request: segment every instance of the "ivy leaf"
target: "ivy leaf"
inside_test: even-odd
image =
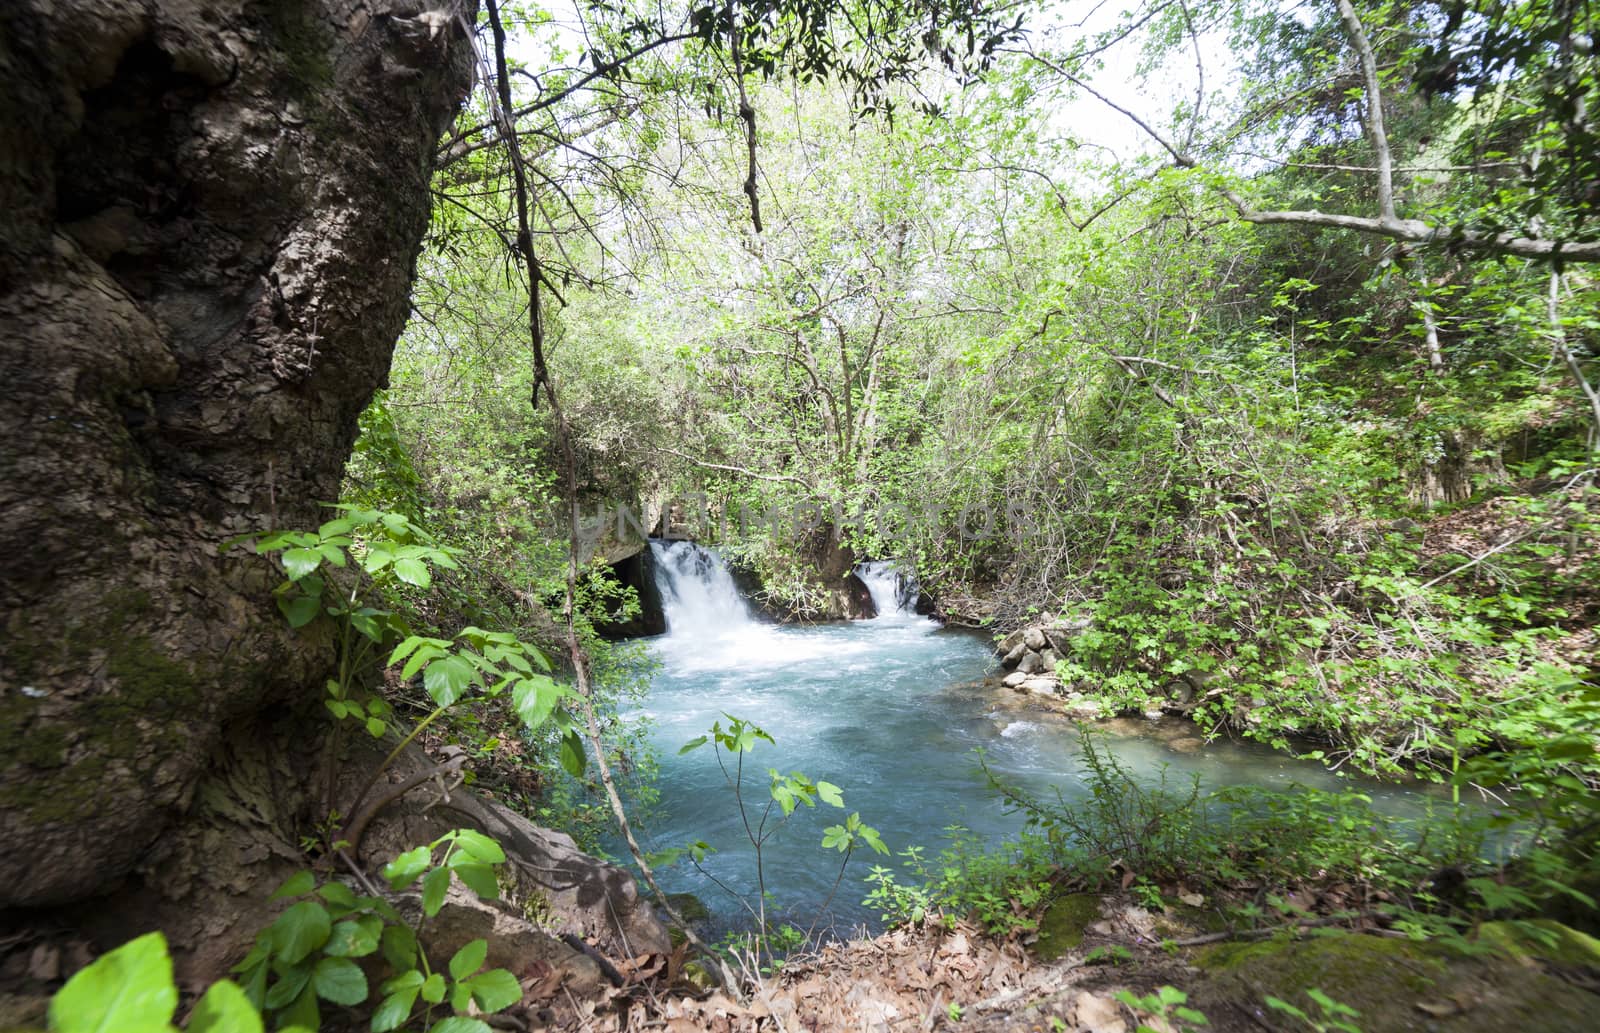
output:
[[[284,963],[292,965],[300,961],[327,942],[331,933],[331,920],[326,908],[314,901],[304,901],[289,908],[273,924],[272,929],[275,955]]]
[[[493,1033],[493,1029],[480,1019],[458,1016],[453,1016],[433,1025],[430,1029],[430,1033]]]
[[[365,957],[378,949],[382,922],[375,916],[364,916],[359,919],[349,919],[336,924],[324,949],[325,954],[335,957]]]
[[[320,550],[308,548],[294,548],[285,551],[280,557],[291,581],[297,581],[316,570],[324,558]]]
[[[487,940],[481,938],[469,942],[456,952],[449,962],[448,966],[451,978],[459,982],[465,980],[483,966],[487,956]]]
[[[424,913],[428,917],[434,917],[441,908],[449,886],[450,876],[450,868],[440,867],[429,871],[422,881],[422,901]]]
[[[506,862],[506,855],[498,842],[483,833],[470,829],[459,829],[457,833],[457,845],[474,859],[486,864],[500,864]]]
[[[473,682],[475,674],[474,666],[462,656],[452,655],[439,659],[428,665],[424,675],[424,688],[439,707],[447,707],[455,702]]]
[[[493,969],[473,977],[468,984],[472,989],[472,995],[482,1012],[491,1013],[502,1010],[522,1000],[522,989],[514,974],[504,969]]]
[[[419,846],[400,855],[384,867],[382,874],[393,890],[399,890],[411,884],[426,871],[431,861],[431,849],[426,846]]]
[[[315,889],[315,877],[309,870],[301,870],[290,877],[271,895],[270,900],[277,900],[292,897],[302,896],[311,892]]]
[[[499,888],[495,872],[490,866],[476,863],[464,863],[451,866],[455,873],[470,889],[482,899],[491,900],[498,898]]]
[[[51,1000],[48,1011],[49,1027],[58,1033],[155,1033],[167,1030],[177,1007],[178,997],[164,935],[156,931],[137,938],[108,953],[74,975]]]
[[[393,568],[396,576],[403,582],[425,589],[431,587],[431,577],[427,565],[420,560],[412,558],[402,558],[394,561]]]
[[[581,778],[586,768],[587,760],[582,741],[575,731],[570,731],[560,740],[559,757],[562,768],[575,778]]]
[[[368,997],[368,986],[365,974],[355,962],[343,957],[324,957],[317,963],[313,975],[313,982],[318,996],[333,1003],[349,1006],[363,1003]]]
[[[212,985],[196,1005],[191,1015],[187,1028],[188,1033],[263,1033],[263,1024],[259,1012],[251,1004],[244,991],[230,980],[220,980]]]

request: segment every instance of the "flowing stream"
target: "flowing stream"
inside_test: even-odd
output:
[[[958,824],[995,843],[1020,829],[1020,816],[1004,813],[977,770],[974,749],[984,749],[992,770],[1052,797],[1057,786],[1067,800],[1084,795],[1075,727],[1014,693],[973,685],[997,666],[987,635],[948,629],[914,613],[915,585],[884,562],[857,568],[879,608],[877,619],[811,626],[771,624],[755,618],[717,554],[690,542],[652,542],[668,631],[646,645],[659,666],[643,709],[653,721],[650,735],[660,757],[660,802],[647,823],[645,849],[659,850],[701,840],[715,848],[697,872],[686,860],[660,874],[664,890],[697,894],[711,912],[713,933],[751,924],[736,894],[753,903],[757,897],[756,861],[735,796],[709,745],[680,756],[679,748],[729,715],[756,723],[776,740],[745,756],[743,801],[753,829],[767,800],[768,768],[795,771],[842,786],[845,808],[801,809],[761,853],[766,885],[780,911],[804,930],[820,916],[820,927],[848,931],[877,917],[861,904],[864,876],[872,863],[898,867],[901,861],[859,851],[833,894],[841,855],[819,847],[823,829],[854,811],[878,830],[893,852],[918,844],[936,857],[947,826]],[[1181,786],[1194,771],[1211,787],[1242,784],[1352,789],[1351,780],[1254,744],[1221,741],[1200,747],[1196,730],[1181,721],[1111,721],[1106,742],[1126,768],[1153,779],[1164,765]],[[1402,813],[1420,811],[1424,795],[1418,789],[1362,783],[1382,810]]]

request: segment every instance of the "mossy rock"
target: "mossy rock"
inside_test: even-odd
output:
[[[1479,930],[1478,941],[1514,958],[1530,958],[1553,962],[1560,965],[1593,969],[1600,974],[1600,940],[1552,920],[1540,919],[1531,921],[1486,923]]]
[[[1441,1033],[1482,1033],[1486,1030],[1515,1030],[1586,1033],[1600,1027],[1600,997],[1549,973],[1541,962],[1489,952],[1469,955],[1437,944],[1352,934],[1296,940],[1221,945],[1198,952],[1196,959],[1204,975],[1192,986],[1191,1003],[1218,1024],[1289,1029],[1302,1028],[1264,1005],[1266,996],[1279,997],[1317,1017],[1319,1011],[1305,992],[1314,988],[1361,1013],[1354,1023],[1366,1033],[1401,1033],[1420,1029]]]
[[[1032,950],[1041,961],[1053,961],[1081,945],[1086,927],[1100,918],[1101,896],[1091,893],[1077,893],[1058,898],[1049,905],[1040,920],[1038,938]]]

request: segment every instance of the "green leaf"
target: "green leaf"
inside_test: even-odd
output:
[[[138,1033],[167,1030],[176,1010],[178,997],[164,935],[156,931],[137,938],[109,952],[74,975],[51,1000],[48,1011],[49,1026],[54,1033]]]
[[[491,900],[497,898],[499,893],[498,881],[494,869],[487,865],[475,863],[464,863],[451,866],[454,872],[480,899]]]
[[[431,862],[431,849],[426,846],[419,846],[400,855],[384,867],[382,874],[394,890],[402,889],[412,883],[427,870]]]
[[[466,979],[481,968],[486,960],[488,947],[486,939],[481,938],[469,942],[456,952],[449,962],[448,967],[451,977],[458,982]]]
[[[277,1022],[286,1025],[299,1025],[314,1030],[320,1029],[320,1016],[315,989],[308,981],[303,990],[290,1007],[286,1009],[277,1016]]]
[[[494,1013],[520,1001],[522,997],[522,989],[514,974],[504,969],[493,969],[473,977],[469,983],[472,989],[472,995],[481,1010],[487,1013]]]
[[[313,976],[313,982],[318,996],[333,1003],[350,1006],[364,1002],[368,995],[368,986],[365,974],[355,962],[343,957],[324,957],[316,965]]]
[[[378,949],[382,925],[382,921],[375,916],[363,916],[356,919],[348,919],[335,924],[324,950],[325,954],[335,957],[365,957]]]
[[[386,722],[379,718],[373,717],[368,717],[365,722],[365,726],[368,733],[375,738],[381,738],[385,733],[387,729]]]
[[[434,917],[441,908],[449,886],[450,878],[450,869],[446,867],[438,867],[428,872],[422,882],[422,902],[424,913],[427,917]]]
[[[818,796],[823,802],[836,807],[843,808],[842,792],[839,787],[826,781],[818,781],[815,786]]]
[[[308,963],[291,966],[280,972],[278,980],[267,994],[265,1000],[265,1008],[269,1010],[282,1009],[298,999],[310,981],[312,966]]]
[[[409,969],[416,964],[417,944],[414,934],[411,929],[403,925],[389,925],[383,929],[380,942],[383,956],[393,969],[400,970]]]
[[[439,707],[447,707],[454,703],[475,680],[475,667],[465,658],[458,655],[451,655],[436,660],[428,666],[424,674],[424,688]]]
[[[417,990],[413,988],[394,992],[384,998],[374,1013],[371,1022],[372,1033],[387,1033],[400,1027],[409,1017],[417,996]]]
[[[531,730],[545,724],[563,694],[563,690],[545,675],[518,679],[512,690],[512,702],[520,720]]]
[[[689,741],[679,749],[679,755],[684,755],[704,745],[708,742],[707,736],[701,735]]]
[[[297,963],[327,942],[331,933],[331,920],[326,908],[314,901],[303,901],[289,908],[272,925],[274,952],[279,960],[290,965]]]
[[[486,864],[500,864],[506,862],[506,855],[498,842],[483,833],[470,829],[459,829],[457,833],[457,845],[473,858]]]
[[[290,877],[268,898],[272,900],[302,896],[311,892],[316,888],[314,873],[307,870],[301,870]]]
[[[430,1027],[429,1033],[493,1033],[493,1029],[480,1019],[460,1016],[452,1016]]]
[[[581,778],[585,770],[587,761],[582,740],[575,731],[570,731],[562,737],[559,747],[559,758],[562,768],[575,778]]]
[[[283,596],[277,596],[277,606],[291,627],[297,629],[306,626],[321,613],[322,607],[319,599],[306,596],[297,596],[290,598]]]
[[[212,985],[197,1003],[190,1017],[187,1027],[188,1033],[263,1033],[262,1018],[238,985],[228,980],[220,980]]]
[[[394,560],[393,569],[396,576],[403,582],[425,589],[431,586],[431,577],[427,565],[420,560],[408,558]]]
[[[442,1002],[445,996],[446,986],[443,976],[438,972],[429,974],[420,989],[420,995],[424,1001],[435,1004]]]
[[[292,548],[282,553],[281,558],[284,567],[291,581],[297,581],[316,570],[324,558],[319,550],[311,548]]]

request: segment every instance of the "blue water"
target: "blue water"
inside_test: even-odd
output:
[[[840,855],[819,845],[824,828],[854,811],[879,831],[892,852],[917,844],[936,856],[947,825],[959,824],[995,843],[1021,829],[1021,816],[1006,813],[980,776],[974,751],[982,748],[993,771],[1052,797],[1057,787],[1068,800],[1084,795],[1075,725],[1007,690],[974,683],[997,668],[988,636],[946,628],[896,608],[893,574],[875,566],[867,575],[883,613],[878,619],[813,626],[775,625],[754,620],[716,556],[689,543],[654,544],[669,630],[646,645],[659,666],[644,706],[660,761],[660,801],[642,838],[647,851],[703,840],[716,849],[697,872],[686,859],[657,874],[666,892],[693,892],[711,909],[713,933],[750,925],[744,904],[757,900],[756,860],[733,788],[710,745],[680,756],[679,748],[729,715],[756,723],[774,738],[744,756],[743,809],[754,829],[768,800],[768,767],[840,785],[846,807],[801,808],[761,853],[765,882],[777,912],[797,925],[847,933],[877,917],[861,904],[868,866],[901,862],[860,850],[825,913],[822,909],[839,871]],[[1352,783],[1319,767],[1254,744],[1217,742],[1195,750],[1197,731],[1181,722],[1110,722],[1106,740],[1124,767],[1153,779],[1164,764],[1181,786],[1196,771],[1209,787],[1242,784],[1349,789]],[[1360,784],[1386,811],[1417,811],[1425,798],[1417,789]]]

